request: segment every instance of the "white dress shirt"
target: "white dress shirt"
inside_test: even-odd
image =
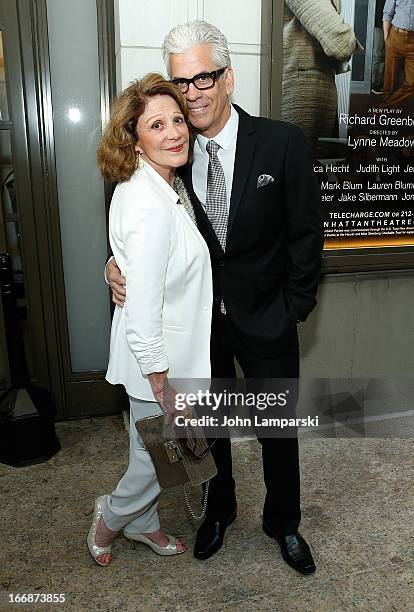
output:
[[[386,0],[383,15],[384,21],[391,21],[393,26],[410,31],[414,31],[414,0]]]
[[[218,154],[219,160],[223,168],[226,185],[227,207],[230,208],[230,201],[233,179],[235,157],[239,117],[237,111],[231,105],[231,113],[227,122],[221,131],[214,138],[209,139],[201,134],[197,135],[194,145],[194,151],[192,167],[192,175],[193,187],[196,195],[204,207],[206,200],[207,178],[208,171],[209,157],[206,147],[209,140],[214,140],[220,147]]]

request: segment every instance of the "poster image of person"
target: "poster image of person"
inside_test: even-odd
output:
[[[391,108],[403,108],[410,112],[414,111],[414,0],[386,0],[383,15],[383,25],[386,50],[384,84],[384,106]],[[401,82],[401,73],[404,75]]]
[[[297,123],[305,133],[314,155],[314,169],[320,181],[324,214],[325,250],[334,250],[414,246],[414,113],[407,111],[407,102],[413,99],[407,93],[409,79],[401,77],[411,69],[409,48],[404,47],[404,60],[395,65],[395,87],[391,96],[401,96],[393,106],[371,90],[382,87],[382,80],[385,76],[384,94],[388,88],[391,39],[387,38],[385,63],[381,63],[380,45],[375,42],[381,23],[392,4],[390,33],[399,28],[406,29],[404,40],[410,40],[409,22],[400,20],[402,13],[396,9],[405,2],[411,5],[410,17],[414,20],[414,0],[365,0],[285,0],[283,37],[284,57],[282,89],[282,119]],[[384,40],[385,25],[381,35]]]
[[[315,148],[319,137],[333,137],[337,119],[337,93],[335,81],[336,74],[349,70],[348,63],[357,45],[356,38],[352,27],[346,23],[341,15],[341,0],[285,0],[284,12],[283,42],[284,56],[282,91],[282,119],[300,125],[311,147]]]

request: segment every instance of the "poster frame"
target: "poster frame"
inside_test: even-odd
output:
[[[261,113],[275,120],[280,120],[281,104],[281,75],[283,68],[283,22],[284,0],[262,0],[262,26],[267,23],[266,27],[262,27],[262,58],[266,69],[261,72],[262,79],[267,77],[267,83],[261,87]],[[400,246],[393,246],[334,249],[323,249],[322,274],[337,274],[355,272],[366,272],[397,271],[414,269],[414,245]]]

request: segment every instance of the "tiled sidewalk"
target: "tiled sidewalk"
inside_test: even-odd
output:
[[[234,443],[234,460],[239,510],[238,520],[227,532],[223,549],[206,563],[195,560],[191,551],[196,528],[186,513],[181,489],[165,492],[160,505],[162,522],[169,532],[183,538],[190,550],[178,557],[161,558],[139,543],[134,551],[124,538],[117,539],[113,547],[113,564],[106,569],[95,565],[87,550],[85,540],[91,517],[87,515],[97,495],[111,491],[127,465],[128,441],[121,416],[61,423],[56,426],[63,450],[47,463],[19,469],[0,465],[1,539],[0,591],[4,594],[0,610],[20,609],[4,602],[5,593],[65,593],[66,603],[24,607],[31,610],[63,609],[81,611],[212,610],[329,612],[359,610],[370,612],[413,610],[414,606],[414,446],[413,440],[335,439],[303,439],[301,443],[303,518],[301,530],[313,548],[318,570],[313,576],[304,577],[294,572],[282,561],[277,545],[261,531],[261,513],[264,491],[262,480],[260,446],[255,440]]]

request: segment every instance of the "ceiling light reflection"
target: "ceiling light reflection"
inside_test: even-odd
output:
[[[68,109],[68,116],[70,121],[74,123],[79,123],[81,119],[81,113],[79,108],[73,107]]]

